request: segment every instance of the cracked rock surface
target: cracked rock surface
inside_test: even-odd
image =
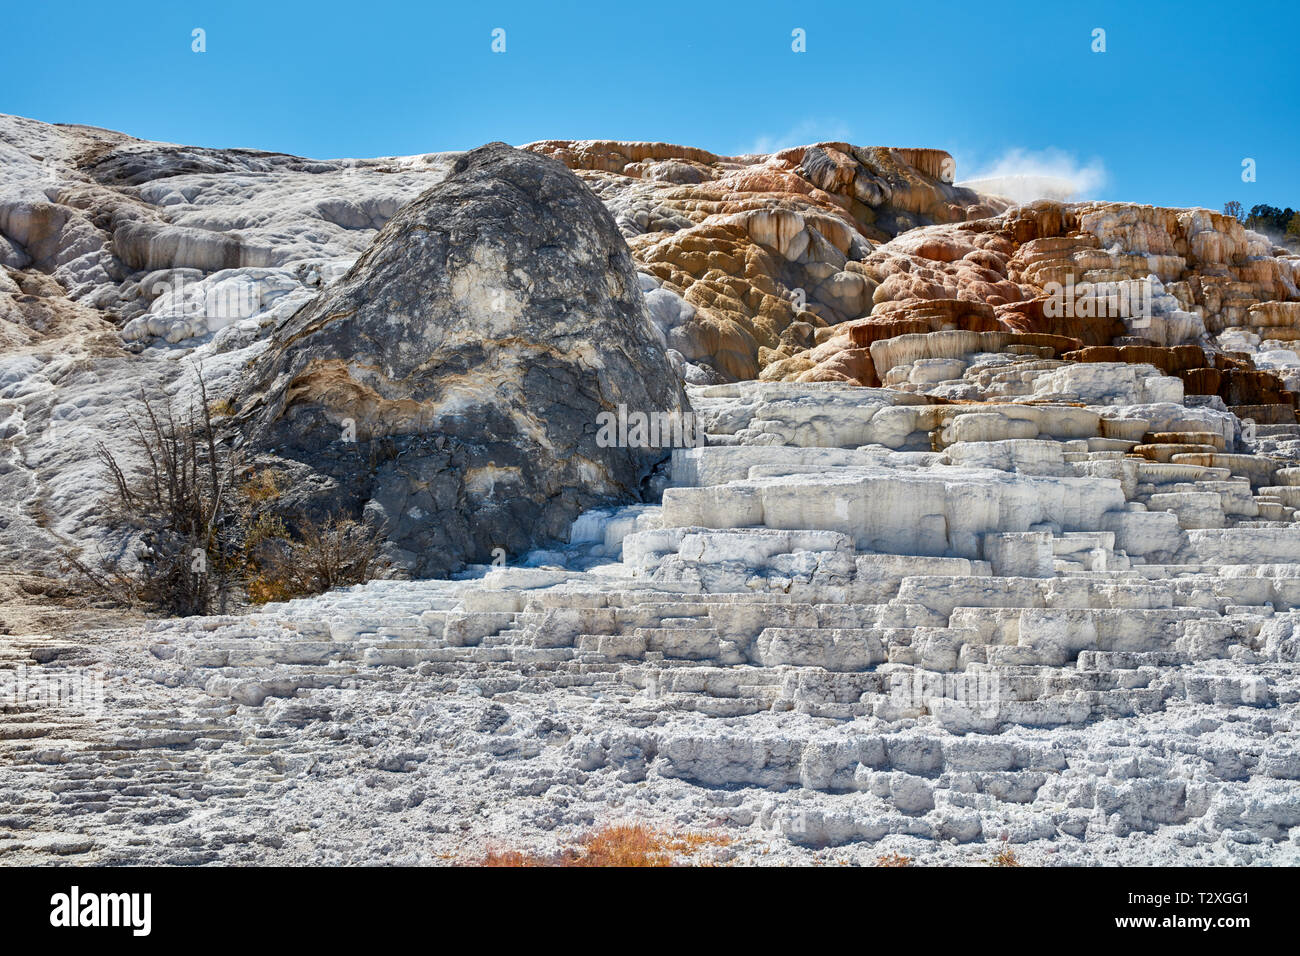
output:
[[[388,580],[228,616],[84,627],[64,608],[0,627],[0,863],[470,863],[490,848],[550,851],[607,822],[725,833],[716,862],[870,862],[894,852],[931,864],[980,864],[1009,847],[1030,864],[1294,864],[1300,861],[1300,483],[1298,259],[1218,213],[1108,203],[1016,205],[954,186],[946,152],[821,143],[762,156],[726,157],[666,143],[557,142],[370,160],[327,160],[143,142],[115,133],[0,116],[0,556],[26,600],[47,585],[26,579],[67,541],[111,552],[125,543],[104,521],[95,442],[124,447],[139,392],[187,401],[200,373],[256,450],[294,464],[288,498],[344,505],[390,525],[389,556],[429,580]],[[704,443],[667,452],[595,443],[595,412],[620,404],[694,414]],[[1047,289],[1088,284],[1061,317]],[[1100,315],[1110,300],[1148,303],[1140,315]],[[496,546],[510,551],[509,567],[479,565]]]
[[[1289,528],[1242,523],[1204,539],[1169,512],[1146,511],[1118,478],[1090,477],[1087,451],[954,463],[945,452],[907,451],[916,436],[888,413],[927,414],[914,396],[840,386],[753,383],[692,390],[719,443],[680,452],[664,504],[591,512],[574,524],[571,545],[457,581],[379,582],[230,617],[155,622],[138,629],[8,641],[9,664],[39,660],[42,675],[104,672],[103,715],[35,705],[8,709],[1,721],[0,818],[5,860],[32,862],[72,856],[106,862],[443,862],[472,860],[491,846],[547,851],[602,823],[632,820],[729,834],[721,859],[758,863],[845,860],[869,863],[891,851],[928,863],[978,863],[1009,846],[1030,863],[1297,863],[1300,828],[1300,538]],[[1107,420],[1071,407],[1067,417],[1032,420],[1069,435]],[[1160,515],[1161,535],[1132,532],[1133,552],[1117,547],[1132,518]],[[1087,448],[1083,438],[1038,438],[1043,444]]]

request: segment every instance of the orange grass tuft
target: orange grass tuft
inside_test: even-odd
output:
[[[514,851],[489,851],[478,865],[485,867],[532,867],[546,865],[541,859],[535,856]]]
[[[732,840],[724,835],[693,832],[674,834],[637,824],[608,825],[583,837],[576,847],[567,848],[550,858],[514,851],[489,851],[478,865],[494,867],[665,867],[674,865],[682,857],[689,857],[709,846],[727,846]]]

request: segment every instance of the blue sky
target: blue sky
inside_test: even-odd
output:
[[[933,145],[955,153],[959,181],[1005,163],[1081,171],[1097,198],[1219,208],[1226,200],[1300,206],[1300,2],[1132,2],[807,2],[495,3],[221,0],[217,2],[57,2],[4,0],[5,60],[0,66],[0,112],[107,127],[145,138],[210,146],[243,146],[323,157],[404,154],[473,147],[494,138],[517,144],[548,137],[666,140],[729,154],[830,138],[874,145]],[[191,30],[206,30],[207,53],[191,52]],[[491,30],[506,29],[506,53],[491,52]],[[791,52],[792,29],[806,30],[807,53]],[[1256,160],[1257,182],[1241,182],[1242,159]],[[1106,53],[1092,53],[1092,30],[1106,29]]]

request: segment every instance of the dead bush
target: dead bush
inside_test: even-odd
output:
[[[664,867],[693,862],[691,858],[707,846],[724,847],[732,842],[726,834],[706,834],[697,832],[673,833],[638,824],[606,825],[582,837],[577,845],[564,848],[549,856],[541,856],[512,850],[488,852],[476,865],[491,867]]]
[[[280,520],[261,516],[252,523],[246,548],[249,559],[247,580],[250,599],[256,602],[277,601],[324,592],[336,587],[364,583],[388,566],[378,558],[384,530],[348,518],[328,517],[320,522],[302,521],[296,538],[290,535]]]
[[[102,443],[95,450],[110,479],[111,490],[104,503],[108,524],[133,534],[136,561],[109,559],[92,561],[69,549],[63,553],[64,563],[95,590],[121,604],[143,606],[174,615],[208,614],[227,610],[243,595],[256,604],[316,594],[338,586],[368,582],[385,566],[378,557],[383,531],[345,517],[329,516],[319,521],[299,520],[295,536],[274,509],[281,492],[274,470],[244,471],[240,455],[218,440],[212,417],[223,404],[210,402],[200,373],[196,400],[180,415],[168,404],[142,393],[129,444],[131,454],[119,455]]]
[[[175,615],[205,614],[226,608],[237,569],[236,549],[239,532],[232,487],[238,458],[217,444],[204,382],[199,375],[197,400],[179,416],[171,402],[156,401],[141,391],[138,415],[133,416],[130,446],[136,454],[125,462],[101,441],[94,450],[108,472],[112,490],[103,503],[109,523],[135,535],[135,564],[113,558],[92,562],[71,551],[64,551],[65,562],[95,588],[124,604],[139,604]]]

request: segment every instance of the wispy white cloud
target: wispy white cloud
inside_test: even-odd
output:
[[[1017,202],[1028,202],[1039,199],[1074,200],[1097,198],[1097,191],[1106,185],[1108,177],[1103,163],[1095,158],[1084,162],[1072,154],[1060,149],[1026,150],[1017,148],[1006,151],[998,160],[957,183],[983,193],[1001,196]]]
[[[739,151],[739,155],[772,153],[786,148],[818,142],[831,141],[852,142],[850,129],[847,123],[832,119],[808,119],[797,124],[779,135],[760,135],[750,144]]]

